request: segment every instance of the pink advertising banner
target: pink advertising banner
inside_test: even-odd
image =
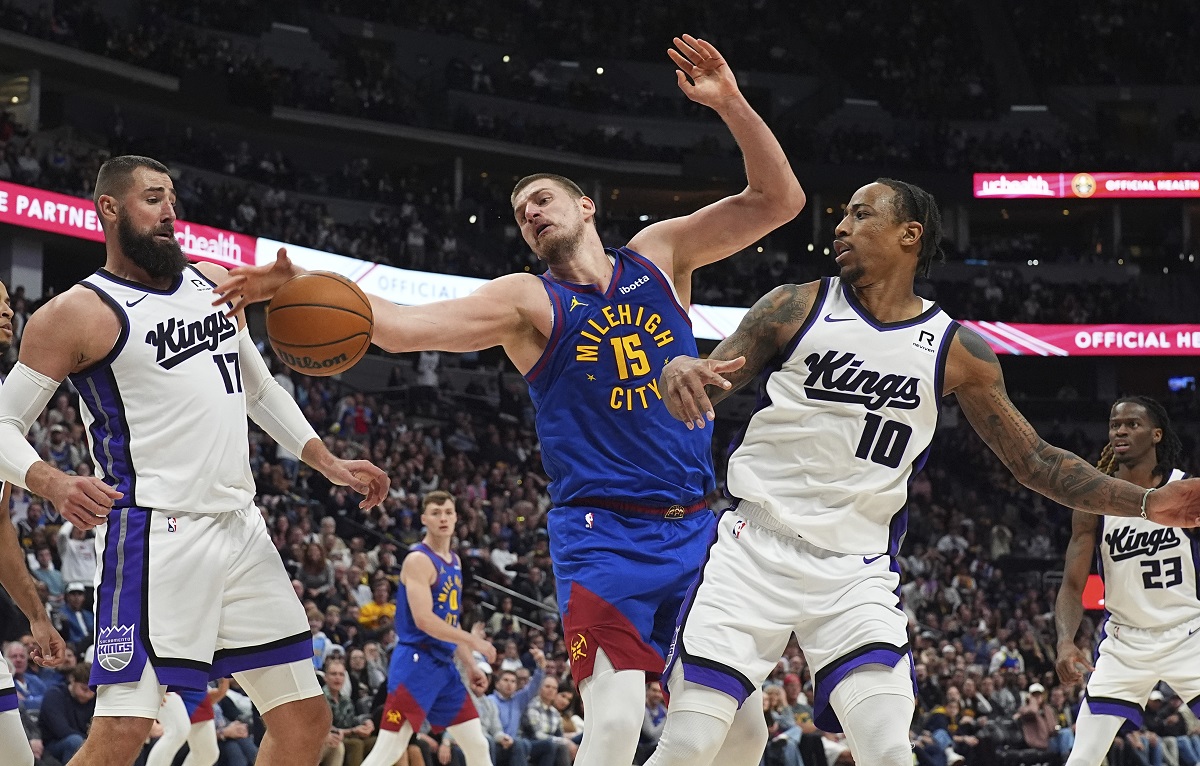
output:
[[[91,200],[56,193],[6,182],[0,182],[0,223],[4,223],[99,242],[104,239],[99,220]],[[255,237],[195,223],[175,221],[176,236],[184,252],[192,259],[209,261],[228,266],[253,265],[257,246]]]
[[[1151,198],[1200,197],[1200,172],[1068,172],[1064,173],[975,173],[973,179],[974,196],[978,198],[1023,199]]]
[[[1067,325],[964,321],[963,324],[977,331],[998,354],[1056,356],[1200,356],[1200,325],[1177,324],[1149,325],[1116,324],[1098,325]]]

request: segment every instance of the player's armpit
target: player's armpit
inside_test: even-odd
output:
[[[819,289],[819,282],[800,285],[781,285],[760,298],[743,318],[737,329],[717,346],[710,355],[710,359],[729,360],[744,356],[747,362],[740,368],[723,375],[732,385],[728,390],[708,385],[707,392],[714,405],[759,375],[769,362],[787,346],[808,318],[815,297]]]
[[[1049,444],[1040,438],[1030,423],[1016,408],[1008,396],[999,362],[994,352],[978,334],[963,326],[956,334],[949,353],[946,371],[947,393],[954,393],[965,416],[984,441],[1023,485],[1065,506],[1090,513],[1123,516],[1140,516],[1143,490],[1132,484],[1103,474],[1077,455]]]

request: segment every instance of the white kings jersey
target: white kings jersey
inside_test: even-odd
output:
[[[1197,572],[1200,559],[1200,539],[1190,530],[1172,528],[1138,517],[1100,516],[1097,535],[1097,554],[1101,575],[1105,584],[1105,608],[1116,624],[1145,629],[1164,629],[1200,617],[1200,579]],[[1167,481],[1176,481],[1186,477],[1182,471],[1174,470]]]
[[[922,314],[904,322],[882,323],[874,319],[839,278],[824,278],[810,314],[787,347],[766,369],[758,406],[728,463],[727,484],[730,494],[741,501],[737,511],[767,528],[793,533],[826,550],[848,554],[896,554],[907,528],[908,481],[923,465],[937,425],[947,352],[958,325],[934,303],[925,300]]]
[[[244,510],[253,500],[254,484],[248,460],[247,409],[242,386],[237,322],[224,316],[224,306],[212,307],[213,283],[190,264],[170,289],[160,291],[116,277],[102,269],[79,283],[97,293],[119,317],[123,329],[111,352],[104,359],[69,378],[80,394],[81,412],[97,474],[125,495],[114,506],[198,513],[214,513]]]

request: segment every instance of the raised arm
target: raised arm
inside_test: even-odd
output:
[[[1094,668],[1074,641],[1083,617],[1082,595],[1091,569],[1091,562],[1095,549],[1099,520],[1095,515],[1074,511],[1072,521],[1072,536],[1067,549],[1063,580],[1058,591],[1055,610],[1055,621],[1058,639],[1056,668],[1060,678],[1064,684],[1077,684],[1081,679],[1080,667],[1089,670]]]
[[[818,282],[801,285],[781,285],[759,299],[744,316],[737,329],[719,344],[708,358],[676,357],[665,366],[661,376],[660,386],[664,393],[664,402],[671,414],[688,425],[703,428],[706,420],[715,419],[714,405],[742,387],[761,372],[769,361],[784,349],[806,321],[819,288]]]
[[[685,35],[674,39],[676,49],[667,51],[676,65],[679,86],[688,98],[713,109],[726,124],[742,152],[745,164],[747,186],[743,191],[709,205],[690,215],[653,224],[634,237],[629,246],[652,259],[673,278],[681,294],[688,288],[691,271],[740,251],[798,215],[805,203],[805,195],[778,140],[740,92],[736,78],[717,49],[706,41]]]
[[[1102,473],[1078,456],[1044,441],[1008,398],[998,358],[986,342],[974,331],[963,327],[956,334],[949,353],[946,373],[947,393],[955,393],[964,414],[979,435],[1023,485],[1067,507],[1093,514],[1121,516],[1142,516],[1165,525],[1190,527],[1200,525],[1200,479],[1174,482],[1161,490],[1151,491]]]

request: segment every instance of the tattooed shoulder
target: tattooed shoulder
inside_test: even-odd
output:
[[[810,285],[787,284],[779,286],[767,294],[756,303],[747,318],[760,325],[792,325],[803,321],[808,313],[812,290]]]

